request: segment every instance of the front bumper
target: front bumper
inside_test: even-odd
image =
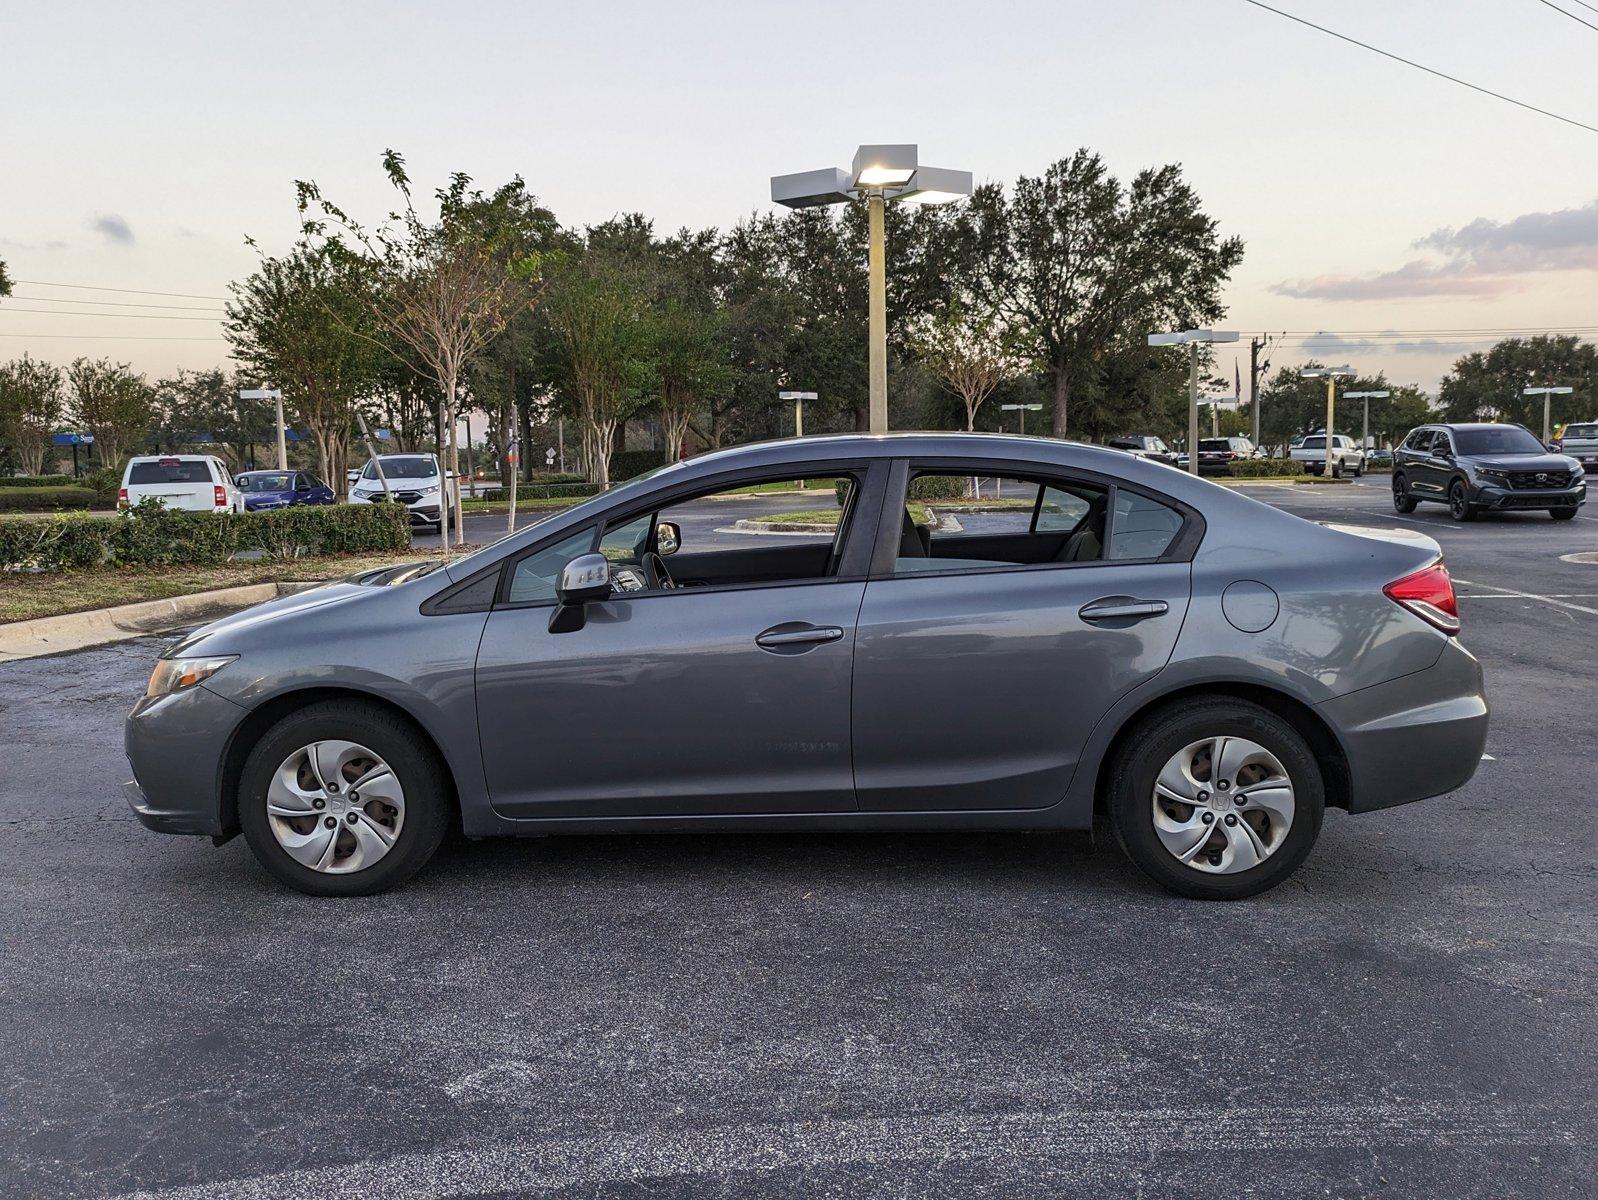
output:
[[[124,746],[134,777],[124,787],[124,794],[136,816],[146,827],[162,832],[216,836],[223,832],[219,789],[223,757],[232,734],[248,711],[199,684],[148,704],[142,700],[125,722]]]
[[[1584,481],[1573,486],[1561,489],[1525,489],[1489,482],[1478,483],[1475,487],[1472,502],[1485,509],[1499,510],[1573,508],[1585,503],[1587,485]]]
[[[1370,811],[1440,795],[1464,785],[1477,770],[1485,747],[1489,716],[1480,662],[1451,637],[1433,667],[1324,702],[1317,709],[1338,732],[1350,768],[1349,812]]]

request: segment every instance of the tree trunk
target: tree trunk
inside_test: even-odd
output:
[[[1052,433],[1054,437],[1064,439],[1068,432],[1068,414],[1070,394],[1069,366],[1057,364],[1054,370],[1054,401],[1052,418]]]
[[[529,481],[534,467],[533,458],[529,450],[532,439],[532,416],[530,403],[518,406],[517,413],[521,451],[518,467],[523,481]]]

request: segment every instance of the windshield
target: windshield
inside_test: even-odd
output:
[[[1563,434],[1564,439],[1598,439],[1598,424],[1568,425]]]
[[[405,479],[421,479],[435,477],[439,472],[434,458],[430,455],[386,457],[380,461],[384,475],[388,480]],[[370,480],[378,479],[375,461],[369,461],[362,473],[362,478]]]
[[[1495,426],[1478,429],[1456,429],[1453,434],[1458,453],[1464,455],[1530,455],[1547,453],[1546,447],[1526,429],[1516,426]]]
[[[254,493],[265,492],[278,492],[292,490],[291,476],[286,473],[270,473],[266,474],[252,474],[241,476],[237,482],[241,490]]]

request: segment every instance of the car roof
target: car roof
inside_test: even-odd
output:
[[[128,462],[158,462],[171,459],[198,461],[219,461],[215,455],[197,454],[173,454],[138,455],[130,458]]]

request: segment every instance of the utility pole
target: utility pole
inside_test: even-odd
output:
[[[1264,343],[1260,337],[1253,337],[1250,343],[1251,364],[1250,383],[1250,400],[1252,415],[1252,442],[1257,449],[1260,445],[1261,427],[1258,392],[1259,353]]]

